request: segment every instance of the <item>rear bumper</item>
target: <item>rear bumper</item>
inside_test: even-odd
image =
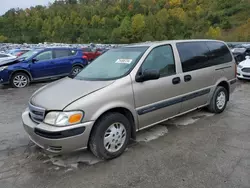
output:
[[[28,134],[31,140],[37,145],[45,150],[46,150],[53,153],[63,153],[87,148],[88,144],[89,136],[94,122],[88,122],[66,127],[57,127],[49,125],[42,123],[38,124],[32,121],[29,114],[29,110],[26,110],[22,115],[22,119],[24,128],[25,130]]]

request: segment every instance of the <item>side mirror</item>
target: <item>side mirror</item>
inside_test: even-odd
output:
[[[143,73],[136,76],[136,81],[138,82],[142,82],[150,80],[156,80],[160,78],[160,72],[157,70],[145,70]]]
[[[32,61],[32,63],[34,63],[38,61],[36,58],[33,58]]]

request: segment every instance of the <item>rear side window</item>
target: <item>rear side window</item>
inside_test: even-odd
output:
[[[177,48],[180,56],[183,72],[187,72],[195,70],[200,69],[211,66],[209,63],[209,57],[208,59],[209,51],[208,47],[205,42],[185,42],[183,43],[177,43]]]
[[[228,48],[224,43],[220,42],[208,41],[206,43],[210,51],[209,58],[211,65],[211,66],[216,65],[217,65],[230,62],[232,61],[232,56]]]
[[[54,53],[55,57],[55,58],[59,58],[68,57],[70,53],[69,50],[65,49],[67,50],[56,50],[54,51],[55,55]]]

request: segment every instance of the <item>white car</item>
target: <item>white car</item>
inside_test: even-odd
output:
[[[250,56],[246,56],[246,60],[243,61],[238,64],[237,69],[237,77],[240,79],[245,79],[250,80]]]
[[[16,56],[15,56],[8,54],[0,53],[0,63],[5,61],[8,60],[16,59]]]

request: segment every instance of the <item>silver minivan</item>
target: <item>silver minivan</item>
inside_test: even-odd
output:
[[[112,159],[123,153],[131,139],[136,139],[136,132],[170,119],[200,108],[207,107],[212,113],[220,113],[224,111],[231,94],[236,86],[236,64],[233,57],[226,44],[222,41],[210,40],[183,40],[181,41],[169,41],[135,44],[110,50],[95,60],[74,77],[70,76],[47,85],[35,92],[29,102],[29,106],[22,115],[23,124],[25,129],[34,143],[48,151],[56,153],[66,152],[89,148],[95,156],[105,159]]]

